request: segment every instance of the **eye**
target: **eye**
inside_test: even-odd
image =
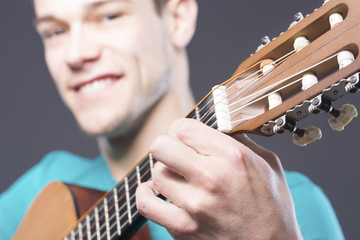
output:
[[[101,20],[104,21],[111,21],[120,17],[120,14],[116,13],[110,13],[112,14],[107,14],[101,17]]]
[[[60,35],[64,34],[65,30],[62,28],[54,28],[56,29],[49,30],[44,32],[42,35],[45,39],[49,39],[60,36]]]

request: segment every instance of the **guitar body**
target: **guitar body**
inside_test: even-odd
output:
[[[75,226],[80,216],[84,215],[105,193],[104,192],[69,184],[65,184],[60,182],[52,182],[43,189],[37,197],[24,217],[13,238],[13,240],[30,240],[35,239],[40,240],[59,239],[63,239],[67,232]],[[148,228],[145,227],[132,238],[132,240],[145,240],[150,239]]]

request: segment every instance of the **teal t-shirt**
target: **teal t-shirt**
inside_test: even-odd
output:
[[[54,151],[45,156],[39,163],[32,168],[20,178],[6,191],[0,195],[0,240],[10,239],[15,232],[21,220],[34,198],[41,190],[46,185],[52,181],[60,181],[105,191],[109,190],[117,183],[112,177],[109,169],[103,157],[101,156],[91,160],[80,157],[64,151]],[[309,240],[313,239],[320,240],[339,240],[344,239],[342,231],[334,211],[329,201],[320,188],[311,182],[308,178],[301,174],[296,172],[284,172],[294,201],[296,216],[303,236],[305,240]],[[164,228],[151,222],[147,222],[149,227],[152,239],[157,240],[163,240],[172,239]]]

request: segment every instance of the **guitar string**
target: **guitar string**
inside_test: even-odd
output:
[[[280,65],[283,61],[286,61],[287,57],[294,52],[291,52],[286,55],[285,55],[281,58],[278,60],[282,59],[274,66],[276,67]],[[239,92],[237,91],[231,93],[219,101],[219,102],[223,101],[231,96],[236,93],[239,95],[243,94],[241,93],[237,93]],[[262,72],[257,78],[253,80],[255,83],[259,83],[259,81],[264,75]],[[204,123],[207,125],[209,125],[209,123],[216,115],[216,113],[215,113]],[[215,106],[214,106],[208,110],[204,115],[205,115],[211,112]],[[210,127],[214,128],[214,126],[217,122],[217,120],[216,118],[214,123],[210,125]],[[242,92],[243,92],[249,89],[249,87],[253,87],[256,85],[254,84],[245,89],[244,88]],[[242,88],[247,87],[245,86],[251,83],[252,82],[247,82],[246,85],[242,86]],[[230,86],[227,90],[231,89],[231,87]],[[268,73],[272,71],[273,69],[268,72]],[[203,116],[203,118],[205,117],[207,116]],[[259,71],[255,72],[258,73]],[[251,116],[250,118],[247,119],[251,119]],[[238,83],[240,83],[239,81]],[[245,121],[244,119],[243,121]],[[194,120],[194,117],[193,118]]]
[[[95,217],[95,216],[92,210],[88,215],[90,216],[89,221],[93,220]],[[149,168],[140,178],[140,180],[144,179],[150,170]],[[103,210],[104,206],[105,205],[98,206],[101,204],[103,204],[103,201],[97,205],[98,207],[98,211],[99,211]],[[142,166],[139,168],[140,172],[148,165],[149,165],[147,160],[146,163]],[[117,194],[125,188],[124,184],[120,187],[122,188],[117,188]],[[122,200],[125,196],[124,194],[120,196],[118,196],[118,202]],[[136,174],[134,174],[129,178],[129,182],[131,182],[134,178]],[[113,201],[114,196],[112,193],[109,199],[108,197],[108,201],[110,202],[112,199]],[[84,224],[82,224],[81,230],[83,230],[87,226]],[[80,231],[77,225],[77,227],[73,230],[76,235],[76,230]],[[109,213],[111,209],[112,211],[113,206],[111,206],[107,209]],[[123,209],[126,205],[122,205],[120,209],[119,207],[119,211]],[[113,191],[109,191],[109,193],[106,197],[110,196],[110,192],[114,192]],[[98,216],[102,219],[104,216],[102,215],[100,216]],[[81,222],[85,220],[85,218],[81,221]],[[131,190],[132,190],[132,188],[128,189]],[[133,185],[136,183],[137,183],[136,181]]]
[[[281,84],[298,75],[308,71],[313,68],[314,68],[323,63],[330,60],[338,55],[339,54],[335,54],[331,56],[312,66],[307,68],[307,69],[300,71],[284,79],[269,86],[259,91],[245,97],[236,101],[229,105],[229,107],[230,107],[244,100],[254,96],[254,95],[261,94],[271,89],[272,88],[274,88]],[[255,102],[259,100],[260,99],[256,99],[252,102]],[[276,91],[277,90],[273,91],[276,92]],[[234,111],[236,111],[235,109]]]
[[[255,74],[257,74],[257,78],[253,79],[255,80],[250,81],[244,86],[241,88],[247,87],[245,86],[250,85],[248,88],[242,89],[242,93],[237,90],[232,92],[230,95],[231,96],[232,94],[239,93],[238,95],[240,95],[249,90],[249,88],[253,87],[258,84],[263,84],[267,82],[263,82],[259,81],[264,76],[265,76],[272,71],[282,63],[288,59],[293,54],[297,51],[294,50],[288,53],[276,60],[272,63],[273,65],[275,67],[264,74],[263,70],[261,69],[254,73]],[[244,81],[238,81],[236,84],[229,87],[226,89],[229,91],[233,88],[231,87],[236,87],[236,85],[240,84]],[[235,77],[232,82],[233,82],[237,79]],[[250,84],[250,83],[254,83],[251,85]],[[259,74],[257,73],[262,72]]]
[[[262,69],[259,70],[251,74],[243,79],[237,80],[241,73],[234,77],[233,78],[229,83],[230,87],[227,88],[228,91],[247,80],[254,76],[257,76],[257,78],[252,81],[257,80],[258,80],[263,76]],[[284,61],[292,55],[295,51],[295,50],[292,51],[284,55],[278,59],[274,61],[275,66],[276,65],[280,65],[280,63]],[[215,98],[211,95],[212,97],[203,108],[198,111],[200,112],[211,103],[214,99]],[[247,85],[251,83],[251,81],[250,81],[241,87],[243,88],[247,86]],[[221,98],[220,102],[226,99],[226,98],[222,99]],[[233,93],[239,92],[239,90],[235,91]],[[238,81],[234,84],[232,84],[236,81]],[[243,92],[247,90],[245,89],[244,89]],[[252,84],[250,87],[253,86]],[[207,113],[203,114],[206,115],[206,114]],[[255,84],[257,83],[256,81]]]
[[[239,91],[236,91],[231,93],[222,99],[218,101],[220,102],[223,101],[226,99],[227,99],[234,94],[238,92]],[[213,113],[211,117],[211,118],[207,119],[209,120],[204,123],[207,125],[209,125],[209,123],[215,116],[216,118],[216,113]],[[259,80],[264,76],[262,72],[258,77],[259,78],[252,80],[254,81]],[[213,107],[209,109],[205,115],[210,113],[215,107],[214,105]],[[215,119],[215,121],[210,127],[214,128],[214,126],[217,122],[217,119]],[[287,60],[285,59],[283,59],[279,64],[275,65],[275,67],[279,66],[282,62],[283,61]],[[248,87],[253,87],[256,85],[254,84],[250,86]],[[242,93],[243,92],[249,89],[247,88],[248,89],[243,89]],[[247,119],[244,119],[244,121],[250,119],[251,119],[251,117]],[[252,82],[248,82],[245,86],[249,84]],[[241,93],[238,93],[238,95],[241,95]],[[268,72],[268,73],[272,71],[273,69]],[[244,87],[243,85],[242,87]],[[205,117],[204,115],[203,117]]]
[[[266,88],[265,87],[266,91],[269,87],[273,87],[282,83],[290,78],[317,66],[320,64],[329,60],[335,56],[339,55],[337,54],[334,55],[313,66],[288,78],[281,81]],[[243,106],[240,108],[241,109],[258,101],[271,94],[270,92],[270,94],[263,96],[244,106]],[[278,90],[276,91],[278,91],[291,85],[294,84],[300,80],[302,79],[298,79],[298,80],[283,87]],[[242,99],[238,100],[238,102],[241,101],[247,98],[252,95],[250,95]],[[209,122],[215,115],[214,113],[212,116],[205,124]],[[121,200],[124,198],[124,194],[118,199]],[[135,174],[133,174],[130,179],[131,179],[130,182],[135,176]],[[131,187],[130,189],[131,189],[138,183],[134,183]],[[122,210],[126,205],[124,203],[121,207]],[[99,211],[101,211],[102,210],[104,206],[102,204],[101,208],[102,206],[101,210],[99,207]],[[202,119],[208,114],[204,114],[201,119]],[[101,231],[104,225],[103,223],[102,226],[100,229],[100,231]],[[229,88],[229,89],[238,84],[238,83],[234,85],[230,87]],[[232,113],[238,110],[240,110],[238,109],[237,109],[230,113]],[[108,212],[112,209],[111,206],[108,211]],[[261,92],[260,90],[259,92],[253,93],[255,94]],[[111,219],[115,216],[113,215],[112,214]],[[236,102],[230,105],[230,106],[236,103],[238,103]],[[113,199],[111,198],[108,200],[110,201]],[[212,126],[217,122],[215,121]],[[135,196],[134,194],[131,199]],[[121,189],[119,188],[117,192]],[[100,215],[103,217],[104,217],[104,215]],[[141,167],[143,168],[145,165]],[[121,216],[120,221],[122,218]],[[140,177],[143,178],[143,177],[144,176]],[[149,171],[148,169],[147,172]],[[147,174],[146,172],[145,175]]]
[[[125,218],[127,219],[120,227],[122,229],[124,224],[128,223],[128,212],[126,210],[119,218],[119,222],[121,223],[124,217]],[[100,226],[98,231],[102,231],[105,226],[106,229],[106,221],[100,224],[102,225]],[[127,208],[127,204],[125,203],[119,207],[119,212],[125,208]],[[109,223],[115,216],[116,218],[116,213],[115,212],[109,216]],[[143,180],[150,171],[150,169],[148,169],[141,177]],[[94,222],[87,231],[88,231],[94,230],[94,226],[96,228],[96,226]],[[129,186],[129,190],[132,190],[137,184],[137,182],[135,182],[130,188]],[[129,199],[130,202],[135,198],[135,194],[133,194]],[[112,227],[118,223],[116,222],[114,222],[111,226],[109,230],[110,231],[114,228]],[[108,214],[114,207],[114,206],[110,206],[108,209]],[[97,234],[97,230],[95,229],[95,233],[91,235],[91,239]],[[104,217],[104,215],[100,215],[99,218],[99,223]],[[135,203],[131,205],[130,210],[136,205],[136,203]],[[137,209],[136,208],[136,213],[138,213]],[[118,203],[120,199],[121,198],[119,198]]]
[[[98,229],[99,230],[93,228],[96,228],[96,222],[92,223],[90,227],[91,228],[88,228],[85,226],[80,229],[78,227],[72,231],[73,233],[74,231],[75,236],[78,235],[80,236],[80,230],[81,230],[83,236],[87,236],[88,235],[84,233],[90,232],[90,235],[92,230],[95,230],[95,232],[91,235],[90,236],[92,240],[94,236],[96,236],[98,231],[101,232],[103,229],[105,225],[106,228],[106,221],[102,223],[101,224]],[[120,223],[123,216],[128,214],[126,210],[121,216],[119,219]],[[117,215],[114,215],[115,213],[110,216],[108,222],[112,222],[110,221]],[[104,215],[100,215],[98,220],[99,224],[104,217]],[[119,212],[122,211],[125,205],[123,205],[119,210]],[[113,209],[112,205],[111,207],[109,207],[108,213]],[[135,195],[134,195],[130,198],[130,202],[134,197]],[[71,233],[70,234],[67,236],[71,236]],[[77,232],[75,231],[78,230]],[[84,225],[83,223],[82,225]],[[116,222],[115,223],[116,225]],[[80,240],[80,237],[79,238]]]
[[[220,102],[224,101],[225,100],[232,95],[237,93],[238,95],[239,96],[250,88],[256,86],[256,85],[261,83],[260,79],[264,76],[263,71],[260,69],[247,77],[238,81],[236,84],[233,85],[231,84],[235,82],[239,76],[233,78],[233,80],[229,82],[231,86],[226,89],[228,91],[232,88],[242,83],[247,80],[254,75],[257,75],[257,78],[253,79],[254,80],[247,82],[244,86],[238,87],[240,88],[235,91],[234,91],[219,101]],[[295,52],[295,50],[286,54],[280,58],[273,62],[275,63],[274,67],[278,66],[288,58]],[[205,113],[203,117],[209,113],[215,106],[217,104],[215,104]],[[266,73],[269,73],[276,68],[272,69]],[[250,83],[254,83],[252,85],[248,86]],[[213,127],[214,123],[210,126]],[[240,93],[239,90],[242,89]],[[207,105],[211,102],[209,101]],[[213,99],[214,98],[210,99],[213,100]]]
[[[310,70],[310,69],[314,68],[323,63],[330,60],[338,55],[338,53],[337,53],[308,68],[297,73],[296,73],[289,77],[265,88],[264,87],[263,92],[265,92],[270,89],[276,87],[282,83],[285,82],[295,76]],[[300,78],[280,88],[258,98],[254,100],[253,101],[239,107],[229,113],[229,114],[233,114],[250,105],[255,103],[268,96],[276,92],[286,88],[302,80],[302,78]],[[229,105],[229,107],[240,102],[249,97],[253,95],[259,94],[260,91],[256,92],[241,99]],[[243,121],[247,121],[243,119],[239,119],[241,120],[233,121],[231,122],[232,124],[237,123]],[[251,117],[247,118],[250,119],[254,118],[262,114],[258,114],[258,115]],[[213,127],[214,123],[210,126]]]

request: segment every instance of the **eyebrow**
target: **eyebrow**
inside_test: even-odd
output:
[[[131,2],[131,0],[99,0],[88,4],[86,8],[92,9],[111,2]]]
[[[50,15],[47,15],[42,17],[36,18],[34,20],[34,25],[36,26],[42,22],[46,22],[57,21],[57,18],[54,17]]]
[[[133,0],[99,0],[90,3],[85,6],[86,9],[93,9],[101,6],[108,3],[115,2],[130,2]],[[46,15],[42,17],[36,17],[34,20],[34,25],[35,27],[41,23],[44,22],[58,21],[59,20],[55,17],[51,15]]]

